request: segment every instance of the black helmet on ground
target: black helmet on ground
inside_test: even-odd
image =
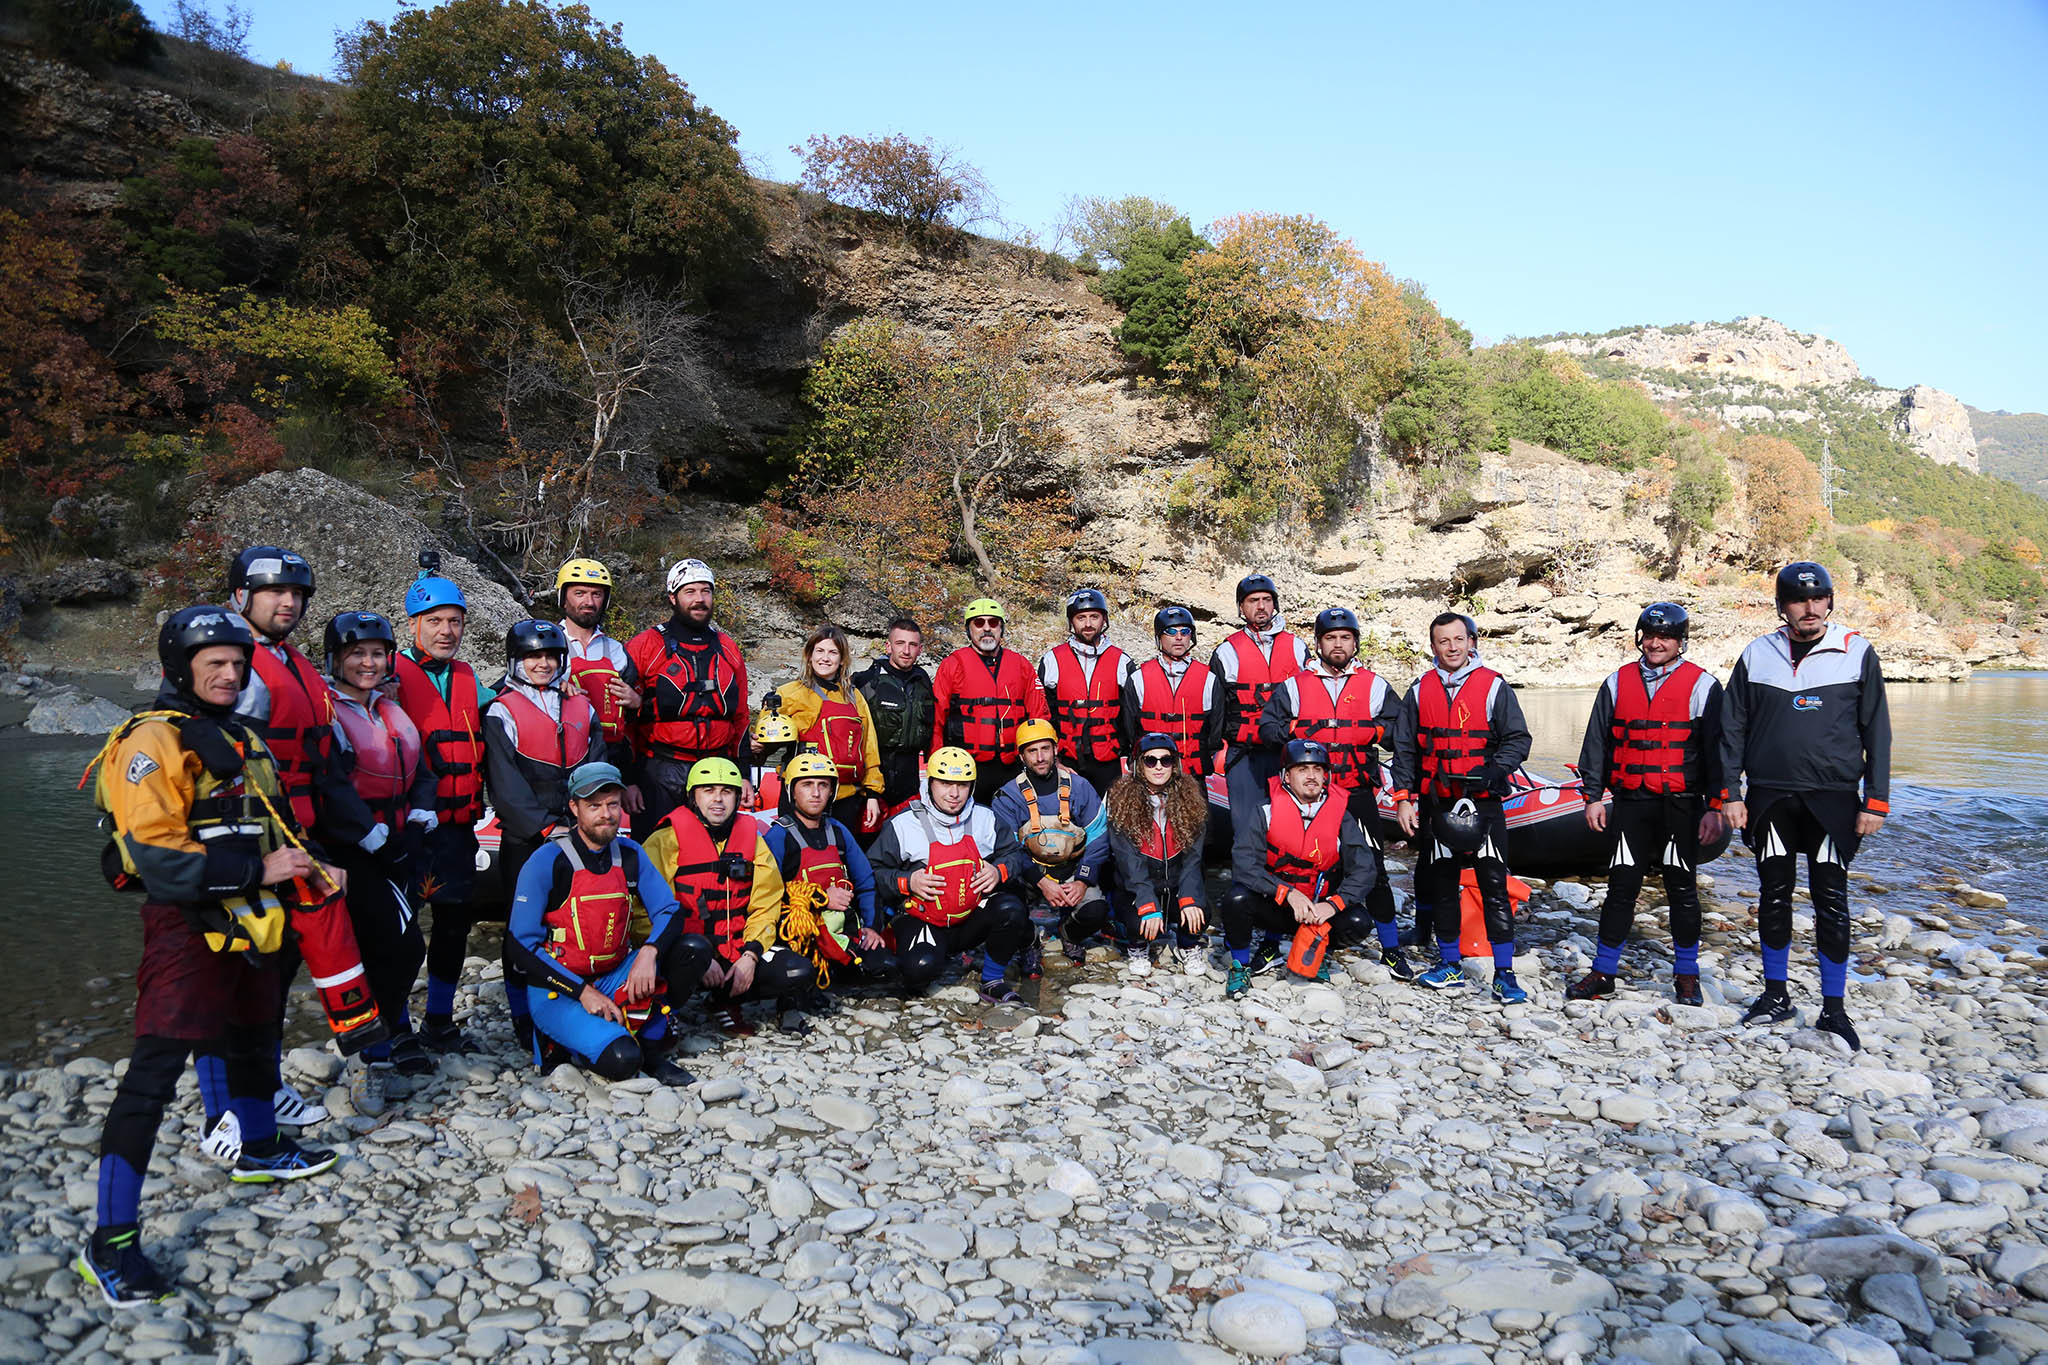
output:
[[[1333,607],[1322,610],[1315,619],[1314,635],[1319,641],[1324,635],[1334,631],[1350,631],[1354,636],[1362,638],[1362,630],[1356,613],[1348,607]]]
[[[1245,598],[1255,593],[1263,592],[1272,596],[1277,606],[1279,599],[1277,587],[1273,579],[1265,574],[1253,574],[1240,579],[1236,589],[1236,602],[1241,605]]]
[[[1287,742],[1284,752],[1284,767],[1313,765],[1330,768],[1331,761],[1328,747],[1319,741],[1297,738]]]
[[[1776,605],[1781,610],[1790,602],[1834,597],[1834,590],[1830,574],[1824,566],[1810,561],[1799,561],[1788,564],[1778,571],[1776,578]]]
[[[1075,591],[1068,597],[1066,604],[1066,616],[1069,621],[1080,612],[1091,610],[1101,612],[1106,618],[1111,610],[1108,601],[1103,592],[1095,588],[1083,588]]]
[[[374,612],[347,612],[335,615],[326,626],[323,638],[324,667],[329,677],[338,677],[337,670],[344,652],[356,643],[381,641],[389,646],[395,655],[398,640],[388,619]]]
[[[171,614],[159,630],[158,653],[164,679],[175,691],[189,695],[192,684],[191,657],[198,650],[213,645],[229,645],[241,648],[246,663],[253,654],[255,639],[253,631],[241,616],[222,606],[201,604],[187,607]]]
[[[250,591],[266,587],[301,587],[309,602],[314,594],[315,578],[311,565],[296,552],[269,545],[255,545],[242,550],[230,564],[228,581],[231,592]]]
[[[536,619],[531,619],[516,623],[508,629],[506,636],[506,653],[508,665],[516,664],[518,660],[531,654],[552,652],[559,656],[559,661],[565,668],[569,648],[566,636],[557,623]]]
[[[1451,805],[1437,808],[1433,822],[1433,831],[1438,843],[1451,853],[1471,853],[1479,850],[1485,839],[1485,822],[1471,798],[1464,796]]]
[[[1689,639],[1689,615],[1683,606],[1674,602],[1660,601],[1648,605],[1639,616],[1636,628],[1636,641],[1639,647],[1645,635],[1657,635],[1675,639],[1683,644]]]
[[[1191,611],[1183,606],[1166,606],[1155,612],[1154,623],[1155,637],[1163,635],[1171,628],[1184,628],[1194,632],[1196,622]]]

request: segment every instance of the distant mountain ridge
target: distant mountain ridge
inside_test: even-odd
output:
[[[2033,412],[1984,411],[1970,406],[1967,410],[1978,444],[1984,471],[2048,498],[2048,414]]]
[[[1770,317],[1752,316],[1732,321],[1623,329],[1603,335],[1561,334],[1537,339],[1539,345],[1580,358],[1597,375],[1636,379],[1658,399],[1739,428],[1820,422],[1825,426],[1866,413],[1877,414],[1908,447],[1936,463],[1981,473],[1978,438],[1968,409],[1952,395],[1926,384],[1891,390],[1868,380],[1846,348],[1828,338],[1798,332]]]

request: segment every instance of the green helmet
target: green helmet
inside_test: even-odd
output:
[[[701,786],[727,786],[742,790],[744,785],[741,772],[731,760],[721,756],[710,756],[696,761],[689,770],[686,785],[686,792],[692,792]]]

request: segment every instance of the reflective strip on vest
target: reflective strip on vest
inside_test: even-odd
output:
[[[585,867],[568,834],[550,841],[561,847],[573,870],[564,900],[543,915],[549,954],[567,970],[583,978],[608,972],[627,957],[631,901],[631,891],[624,865],[624,849],[614,844],[609,870],[595,874]]]
[[[1618,671],[1614,719],[1610,731],[1614,744],[1610,785],[1620,789],[1668,793],[1685,791],[1685,747],[1694,735],[1696,720],[1691,714],[1691,698],[1702,670],[1697,665],[1683,659],[1662,682],[1654,696],[1648,692],[1639,667],[1632,664]]]
[[[817,692],[819,707],[818,717],[799,739],[816,746],[819,752],[834,764],[840,787],[851,787],[858,783],[862,769],[865,745],[865,729],[857,706],[851,700],[839,701]]]

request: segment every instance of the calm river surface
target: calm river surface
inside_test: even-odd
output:
[[[2007,915],[2027,926],[2027,935],[2048,937],[2048,894],[2038,870],[2048,858],[2048,674],[1981,675],[1968,684],[1894,684],[1889,688],[1895,740],[1893,819],[1863,850],[1856,868],[1897,889],[1885,901],[1887,910],[1955,915],[1955,906],[1918,884],[1948,872],[2009,897],[2009,911],[1976,914],[1974,922],[1995,933]],[[0,995],[0,1063],[30,1064],[83,1051],[109,1056],[125,1053],[140,934],[134,899],[111,893],[99,875],[98,855],[103,839],[87,794],[74,790],[95,743],[27,740],[17,732],[0,740],[0,873],[16,889],[0,909],[12,968],[10,987]],[[1531,769],[1557,775],[1576,758],[1592,690],[1556,689],[1520,693],[1536,742]],[[1738,846],[1710,868],[1725,888],[1754,886],[1752,865]]]

